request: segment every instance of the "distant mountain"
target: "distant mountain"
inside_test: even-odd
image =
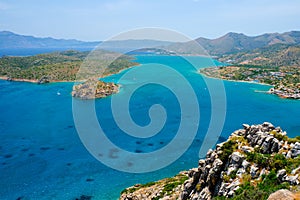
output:
[[[204,40],[201,38],[196,39],[196,41],[212,54],[222,54],[253,50],[257,48],[260,48],[275,44],[290,44],[295,45],[300,44],[300,31],[291,31],[293,32],[288,32],[280,34],[278,33],[265,34],[257,36],[251,37],[245,35],[240,33],[233,33],[231,32],[219,38],[211,40]]]
[[[216,55],[216,56],[244,51],[250,51],[259,48],[270,46],[275,44],[300,45],[300,31],[290,31],[292,32],[281,33],[283,34],[277,33],[273,33],[265,34],[257,36],[250,37],[245,35],[241,33],[233,33],[231,32],[219,38],[215,39],[208,39],[200,37],[195,40],[197,42],[211,55]],[[169,45],[167,48],[173,51],[177,49],[177,52],[186,53],[196,53],[194,49],[190,47],[193,42],[187,42],[185,43],[177,43]]]
[[[169,45],[172,43],[167,41],[145,40],[113,40],[105,42],[96,41],[94,42],[87,42],[71,39],[65,40],[67,39],[56,39],[48,37],[46,38],[41,38],[16,34],[12,32],[6,31],[0,31],[0,49],[7,49],[30,48],[42,48],[65,49],[94,49],[97,45],[102,44],[101,49],[112,50],[112,51],[125,52],[129,50],[143,48],[147,48],[159,46]]]
[[[128,40],[112,40],[103,42],[99,47],[99,48],[112,51],[121,52],[128,52],[151,48],[155,48],[163,46],[167,46],[171,44],[172,44],[172,42],[166,41],[151,40],[147,39],[135,40],[136,39],[132,39]]]
[[[12,32],[6,31],[0,31],[0,48],[10,49],[21,48],[92,48],[99,44],[99,42],[85,42],[77,40],[56,39],[48,37],[46,38],[40,38],[31,36],[19,35]]]
[[[101,47],[102,49],[120,52],[125,52],[138,49],[151,48],[160,48],[181,54],[205,54],[205,51],[211,55],[216,56],[241,52],[251,51],[256,49],[270,46],[275,44],[296,45],[300,45],[300,31],[290,31],[292,32],[281,33],[270,33],[257,36],[247,36],[241,33],[235,33],[231,32],[217,39],[208,39],[200,37],[193,41],[181,43],[176,43],[167,41],[145,40],[112,40],[107,42],[103,42]],[[30,36],[19,35],[8,31],[0,31],[0,49],[33,48],[82,49],[92,49],[101,43],[100,41],[92,42],[87,42],[71,39],[72,40],[48,38],[41,38]],[[203,49],[197,48],[197,43],[201,45]]]

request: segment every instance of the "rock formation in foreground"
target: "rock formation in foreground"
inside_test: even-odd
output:
[[[220,144],[217,144],[215,150],[209,150],[205,158],[200,160],[198,167],[190,170],[186,172],[182,172],[174,177],[143,185],[139,184],[128,188],[122,191],[120,200],[155,200],[162,199],[169,200],[173,199],[188,200],[233,199],[274,199],[277,195],[281,196],[288,195],[289,199],[298,199],[299,195],[300,185],[299,177],[300,171],[300,138],[287,138],[286,132],[282,131],[280,127],[275,127],[270,123],[266,122],[260,125],[254,125],[250,126],[244,123],[243,128],[232,133],[228,140]],[[287,190],[293,192],[288,194]]]
[[[78,98],[84,99],[88,99],[103,98],[109,96],[118,92],[119,91],[119,87],[117,84],[113,83],[106,83],[98,80],[90,79],[85,82],[77,85],[74,85],[73,87],[72,96]]]

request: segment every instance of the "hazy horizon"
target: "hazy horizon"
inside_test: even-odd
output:
[[[61,38],[53,37],[49,35],[50,36],[44,36],[30,35],[26,34],[26,35],[21,33],[17,33],[13,31],[9,30],[0,30],[0,32],[11,32],[18,35],[27,36],[32,36],[38,38],[49,38],[56,39],[61,40],[59,39],[66,40],[76,40],[86,42],[102,42],[106,40],[100,40],[102,39],[96,40],[81,40],[77,38]],[[287,30],[289,31],[279,32],[267,32],[255,35],[248,35],[244,33],[240,32],[234,32],[232,33],[243,34],[249,37],[253,37],[265,34],[279,33],[280,34],[287,32],[296,31],[300,31],[300,30]],[[210,39],[217,39],[231,32],[233,31],[231,31],[219,36],[218,36],[214,38],[209,38],[201,36],[199,36],[195,38],[190,38],[193,39],[203,38]],[[147,39],[140,38],[142,39],[129,39],[130,40],[150,40],[152,39],[146,38]],[[106,41],[122,41],[123,39],[117,39],[117,40],[110,39]],[[157,40],[158,41],[172,42],[172,40]],[[154,40],[156,40],[154,37],[153,41]],[[128,40],[126,39],[125,39],[123,40]]]

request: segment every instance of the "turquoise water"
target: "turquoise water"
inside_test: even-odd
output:
[[[15,199],[22,197],[26,199],[74,199],[84,195],[93,196],[94,199],[117,199],[121,190],[135,183],[152,181],[173,175],[182,170],[197,167],[198,153],[209,124],[211,112],[210,94],[205,83],[206,78],[201,76],[183,59],[179,57],[161,56],[138,56],[136,60],[142,64],[153,63],[165,64],[179,71],[187,79],[194,89],[199,100],[200,116],[199,128],[196,136],[188,151],[173,164],[163,169],[153,172],[141,174],[135,174],[116,171],[105,166],[90,155],[79,139],[73,120],[71,90],[73,83],[57,83],[42,85],[27,83],[0,81],[0,181],[0,193],[1,199]],[[226,138],[231,132],[241,127],[242,123],[254,124],[269,121],[287,131],[289,136],[293,137],[300,134],[300,101],[283,99],[274,96],[259,92],[268,90],[270,86],[224,81],[227,99],[226,119],[221,137]],[[110,108],[110,98],[96,100],[95,106],[99,120],[110,139],[119,146],[129,151],[137,152],[150,152],[161,148],[172,140],[178,127],[180,112],[176,98],[169,90],[158,85],[146,85],[134,94],[130,103],[130,111],[133,119],[137,124],[144,125],[149,124],[148,110],[153,103],[164,105],[168,116],[165,127],[157,136],[146,139],[130,137],[118,129],[112,119],[112,114]],[[213,65],[209,59],[192,57],[190,61],[198,68]],[[141,80],[123,80],[119,82],[122,86],[121,92],[116,95],[124,95],[128,89]],[[122,71],[122,73],[105,78],[105,80],[118,82],[119,78],[129,70]],[[221,80],[208,79],[215,83]]]

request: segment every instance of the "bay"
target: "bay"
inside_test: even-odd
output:
[[[226,117],[220,141],[227,137],[235,130],[241,128],[243,123],[256,124],[268,121],[288,132],[288,136],[293,137],[300,134],[300,101],[284,99],[258,91],[267,91],[271,86],[248,83],[225,81],[203,77],[197,73],[197,69],[221,63],[216,63],[207,58],[197,57],[190,57],[186,59],[174,56],[148,56],[137,56],[137,62],[147,66],[164,65],[168,66],[181,74],[192,87],[196,94],[199,103],[200,117],[199,128],[191,146],[180,158],[170,165],[157,171],[139,174],[121,172],[106,166],[94,158],[84,146],[79,138],[73,119],[71,90],[74,83],[55,83],[40,85],[29,83],[0,81],[0,180],[0,191],[1,199],[15,199],[22,197],[26,199],[74,199],[84,195],[93,196],[94,199],[117,199],[121,190],[136,183],[145,183],[174,175],[180,171],[197,166],[199,150],[210,123],[212,105],[210,97],[214,91],[210,91],[207,83],[219,85],[223,84],[226,96]],[[168,144],[175,136],[180,123],[180,103],[169,89],[156,84],[146,84],[134,93],[130,101],[130,113],[134,122],[143,127],[151,122],[148,112],[153,103],[163,105],[168,115],[164,128],[155,136],[148,138],[140,138],[129,136],[119,129],[113,118],[111,107],[111,97],[95,100],[95,107],[99,121],[108,138],[118,146],[132,152],[151,152],[159,149]],[[127,73],[142,66],[138,66],[121,72],[121,73],[104,78],[105,81],[113,81],[122,85],[120,93],[115,95],[123,96],[131,88],[144,81],[138,77],[131,79],[121,78]],[[164,74],[169,81],[180,88],[181,84],[175,81],[172,75]]]

